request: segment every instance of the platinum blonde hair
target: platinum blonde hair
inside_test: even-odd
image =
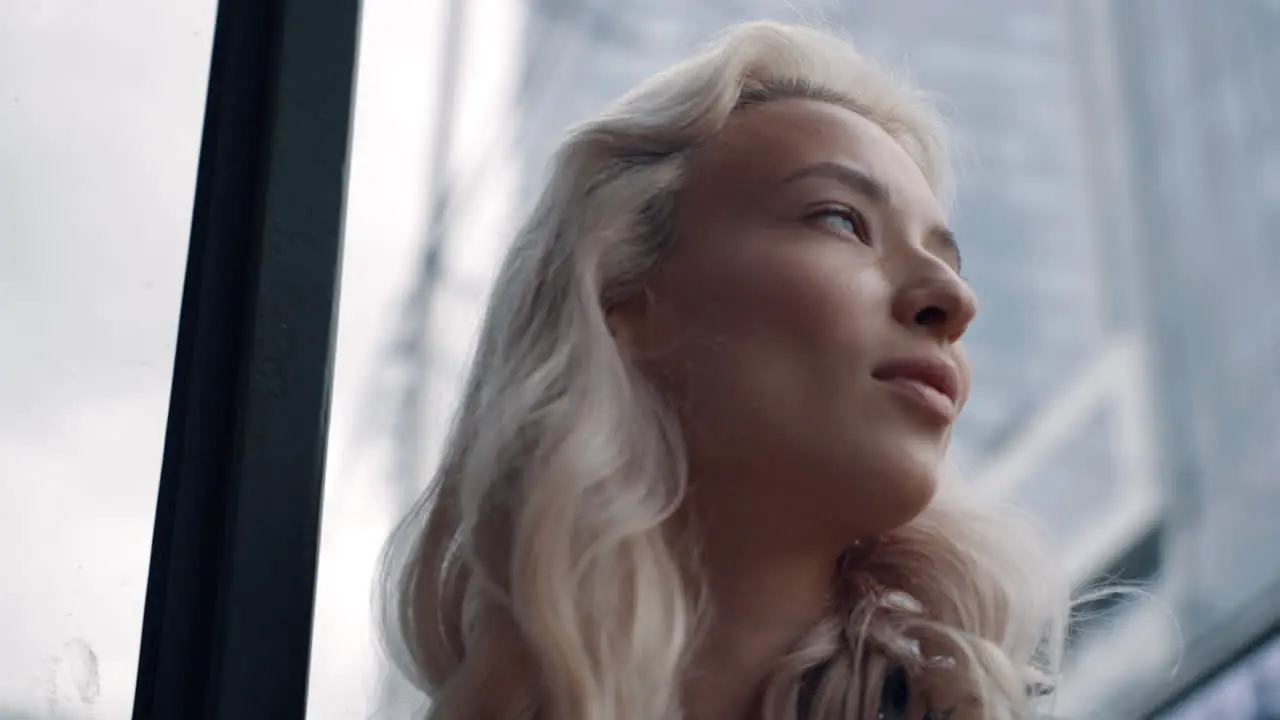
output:
[[[924,97],[832,35],[808,28],[758,21],[730,28],[696,56],[644,82],[597,118],[574,128],[555,156],[548,185],[501,267],[458,414],[434,481],[390,538],[382,563],[384,637],[403,668],[432,698],[430,717],[440,720],[539,718],[543,720],[652,720],[680,718],[681,675],[701,616],[699,582],[687,573],[686,551],[663,531],[686,491],[686,465],[679,427],[655,391],[622,356],[606,325],[607,309],[637,293],[675,238],[673,212],[690,156],[742,106],[784,98],[811,98],[847,107],[878,124],[910,154],[940,197],[950,194],[943,126]],[[905,667],[916,693],[940,693],[962,701],[961,717],[1003,720],[1025,716],[1035,688],[1054,679],[1062,649],[1067,593],[1030,530],[1010,511],[982,507],[949,484],[914,522],[851,554],[832,576],[839,607],[781,660],[763,690],[765,720],[797,719],[802,685],[813,688],[807,719],[872,719],[889,669]]]

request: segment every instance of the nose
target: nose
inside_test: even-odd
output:
[[[928,333],[941,342],[952,343],[958,341],[974,318],[978,308],[977,298],[970,287],[951,268],[935,258],[931,258],[919,265],[916,271],[899,286],[894,301],[893,313],[896,321],[909,329]]]

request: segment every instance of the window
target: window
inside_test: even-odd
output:
[[[1273,637],[1261,647],[1234,662],[1204,684],[1193,689],[1184,699],[1156,716],[1156,720],[1269,720],[1280,717],[1280,637]]]
[[[538,182],[554,136],[726,22],[765,15],[797,19],[788,2],[731,0],[663,14],[660,0],[625,0],[600,13],[579,2],[389,0],[370,8],[352,111],[360,0],[303,5],[300,0],[60,3],[30,0],[0,10],[0,427],[0,528],[8,593],[0,595],[0,720],[111,717],[145,720],[404,717],[416,701],[386,677],[368,622],[373,563],[389,523],[425,481],[502,240]],[[993,0],[971,8],[904,13],[895,3],[824,3],[863,47],[894,62],[910,48],[925,84],[955,98],[959,132],[983,160],[964,184],[957,226],[968,229],[979,291],[992,301],[971,336],[980,392],[957,436],[957,453],[983,491],[1029,506],[1047,520],[1075,578],[1119,574],[1152,579],[1173,613],[1145,604],[1107,629],[1105,643],[1075,648],[1113,659],[1076,684],[1080,714],[1147,691],[1178,650],[1167,631],[1171,615],[1192,631],[1190,651],[1213,659],[1179,675],[1179,686],[1204,688],[1139,708],[1164,720],[1274,716],[1275,643],[1224,672],[1218,659],[1275,632],[1275,543],[1277,406],[1275,298],[1277,178],[1276,93],[1256,91],[1276,55],[1280,19],[1271,0],[1224,5],[1172,0],[1159,13],[1108,1],[1023,5]],[[423,227],[440,238],[439,265],[424,273]],[[347,233],[339,346],[333,359],[343,227]],[[1232,630],[1249,598],[1262,596],[1258,622]],[[453,199],[442,222],[422,201],[445,193]],[[348,140],[352,141],[350,211],[344,221]],[[406,354],[390,346],[405,336],[419,343]],[[407,440],[387,446],[392,421]]]
[[[0,340],[0,569],[0,718],[127,718],[133,700],[155,507],[213,31],[215,0],[180,0],[171,2],[13,2],[0,5]]]
[[[322,13],[300,3],[226,0],[219,6],[170,402],[134,704],[134,720],[175,720],[195,717],[273,720],[304,717],[315,585],[354,72],[360,0],[326,3]]]

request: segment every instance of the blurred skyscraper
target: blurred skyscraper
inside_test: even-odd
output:
[[[1079,583],[1107,574],[1152,581],[1192,640],[1280,582],[1280,380],[1280,243],[1272,230],[1280,225],[1280,3],[1270,0],[1211,3],[1194,0],[968,0],[886,0],[786,2],[782,0],[529,0],[522,78],[517,89],[514,143],[494,153],[512,153],[521,166],[521,203],[530,206],[565,127],[590,115],[640,80],[687,55],[711,34],[736,21],[767,17],[835,27],[871,56],[909,71],[918,84],[940,94],[961,144],[956,229],[983,308],[967,339],[975,370],[974,394],[956,437],[955,454],[979,491],[1020,502],[1039,514]],[[1140,645],[1171,626],[1146,619],[1115,635],[1135,643],[1081,641],[1074,702],[1079,717],[1104,718],[1118,695],[1138,696],[1168,676],[1167,655]],[[484,187],[464,176],[449,187],[453,207],[482,211]],[[434,365],[417,377],[436,384],[434,402],[452,407],[454,376]],[[466,277],[450,297],[463,316],[474,317],[484,294]],[[426,347],[449,368],[461,363],[467,349],[439,344],[428,334]]]
[[[966,255],[966,270],[984,302],[968,343],[975,367],[975,391],[957,436],[956,456],[978,485],[1040,510],[1054,539],[1072,551],[1072,568],[1082,576],[1107,565],[1112,555],[1140,539],[1158,520],[1159,497],[1150,467],[1144,407],[1141,349],[1129,300],[1109,295],[1110,245],[1117,241],[1101,214],[1091,150],[1092,97],[1085,92],[1073,13],[1068,2],[875,0],[853,3],[791,3],[778,0],[717,0],[689,5],[669,0],[531,0],[520,150],[525,155],[526,201],[531,199],[545,173],[547,159],[568,125],[593,113],[646,76],[689,54],[708,36],[734,22],[765,17],[829,25],[848,35],[863,51],[889,65],[907,69],[918,84],[941,95],[960,142],[960,180],[956,228]]]
[[[1280,242],[1280,47],[1280,3],[1264,0],[1204,3],[1193,0],[1140,0],[1132,2],[1093,2],[1092,37],[1105,37],[1114,70],[1114,106],[1124,140],[1104,162],[1123,165],[1124,183],[1118,183],[1132,209],[1130,271],[1113,279],[1112,286],[1134,298],[1155,379],[1153,399],[1158,441],[1158,472],[1167,496],[1160,593],[1180,623],[1187,650],[1178,680],[1189,680],[1280,619],[1280,391]],[[1093,685],[1106,704],[1115,708],[1168,684],[1168,668],[1154,668],[1139,637],[1128,652],[1095,654],[1128,671]],[[1270,710],[1237,702],[1177,717],[1222,719],[1274,717],[1279,678],[1274,669],[1252,681],[1240,676],[1230,687],[1250,687]]]
[[[1280,580],[1280,393],[1280,111],[1280,3],[1264,0],[1238,0],[1222,3],[1144,1],[1114,4],[1117,43],[1129,122],[1136,205],[1142,219],[1138,228],[1145,307],[1159,380],[1164,476],[1174,485],[1176,521],[1169,538],[1180,563],[1193,564],[1181,608],[1194,626],[1213,622]]]

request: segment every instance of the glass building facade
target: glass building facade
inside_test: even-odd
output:
[[[977,0],[963,4],[926,0],[871,0],[857,3],[730,0],[691,4],[667,0],[528,0],[519,75],[512,94],[516,123],[510,146],[517,177],[509,201],[527,210],[545,176],[548,159],[569,125],[590,116],[638,81],[686,56],[709,36],[737,20],[772,18],[836,27],[872,57],[908,71],[916,83],[940,95],[958,141],[959,187],[954,224],[966,255],[966,273],[982,299],[982,310],[967,339],[975,370],[973,395],[956,435],[954,454],[978,492],[1019,502],[1037,514],[1081,588],[1106,576],[1141,582],[1151,597],[1110,608],[1076,638],[1062,704],[1068,717],[1144,717],[1183,677],[1169,680],[1180,650],[1174,627],[1180,625],[1189,656],[1245,606],[1266,605],[1280,577],[1280,535],[1274,519],[1280,506],[1280,292],[1270,280],[1280,274],[1280,246],[1272,232],[1280,212],[1280,94],[1273,68],[1280,67],[1280,4],[1259,0],[1228,3]],[[436,358],[427,376],[438,408],[450,408],[468,348],[455,318],[477,318],[490,266],[457,271],[446,263],[439,283],[441,308],[429,347]],[[484,184],[463,175],[461,204],[492,202]],[[447,412],[429,425],[442,433]]]
[[[569,0],[531,0],[524,86],[530,89],[520,108],[525,203],[530,202],[545,173],[547,159],[568,125],[587,116],[648,75],[688,55],[711,34],[733,22],[768,17],[837,27],[870,56],[908,71],[917,83],[941,95],[957,136],[960,179],[955,225],[966,254],[966,271],[984,303],[968,338],[975,371],[973,397],[957,432],[955,456],[978,486],[1040,509],[1052,535],[1063,548],[1087,548],[1072,565],[1082,577],[1105,563],[1114,546],[1123,546],[1153,525],[1158,504],[1151,473],[1140,465],[1148,457],[1142,400],[1142,350],[1128,301],[1108,295],[1108,229],[1097,199],[1098,171],[1090,156],[1091,82],[1081,61],[1081,21],[1068,2],[1021,3],[1010,0],[985,0],[964,5],[925,0],[836,3],[803,7],[766,0],[681,5],[670,0],[632,0],[601,6]]]
[[[1259,632],[1273,632],[1280,609],[1280,530],[1275,521],[1280,496],[1280,292],[1273,280],[1280,271],[1280,250],[1275,231],[1280,210],[1280,82],[1274,70],[1280,62],[1280,4],[1259,0],[1224,3],[1175,2],[1105,2],[1104,27],[1112,49],[1132,208],[1136,220],[1131,229],[1137,258],[1128,283],[1136,289],[1142,330],[1150,346],[1158,473],[1167,497],[1158,598],[1180,626],[1185,651],[1178,681],[1192,681],[1205,664]],[[1161,718],[1277,718],[1274,650],[1263,650],[1256,660],[1240,660],[1200,694]],[[1119,654],[1115,673],[1091,683],[1100,702],[1126,717],[1146,709],[1122,698],[1160,697],[1169,683],[1169,666],[1141,649],[1158,643],[1158,621],[1145,632],[1118,632],[1140,650]],[[1257,698],[1243,701],[1246,685]]]
[[[1144,267],[1148,319],[1160,385],[1164,469],[1178,499],[1179,517],[1170,539],[1189,571],[1181,609],[1192,626],[1207,625],[1228,615],[1243,602],[1280,580],[1280,529],[1275,512],[1280,495],[1280,290],[1274,282],[1280,269],[1280,98],[1280,4],[1258,0],[1213,4],[1184,1],[1169,3],[1116,3],[1117,29],[1129,41],[1120,45],[1130,119]]]

